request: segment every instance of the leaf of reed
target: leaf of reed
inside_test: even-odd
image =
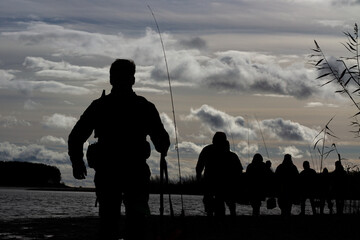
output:
[[[333,79],[321,85],[321,87],[326,85],[330,83],[336,79]]]
[[[325,59],[321,59],[314,65],[317,66]]]
[[[359,115],[360,115],[360,112],[357,113],[351,117],[355,117]]]
[[[354,91],[352,92],[355,93],[360,91],[360,88],[359,88]]]
[[[345,82],[344,86],[348,86],[347,85],[350,81],[352,78],[350,76],[349,79]]]
[[[315,143],[313,148],[315,149],[318,143],[318,142],[322,140],[322,138],[318,139],[316,143]],[[322,132],[322,131],[321,130],[321,132]],[[318,133],[318,135],[319,135],[319,134]]]
[[[357,67],[359,65],[356,64],[352,66],[348,69],[350,70]]]
[[[314,42],[316,46],[317,49],[321,49],[320,48],[317,42],[316,41],[315,39]]]
[[[356,50],[351,44],[347,43],[347,44],[353,51],[357,51]]]
[[[341,94],[345,93],[345,90],[338,90],[334,92],[336,93],[340,93]]]
[[[317,148],[318,151],[320,156],[322,156],[321,152],[319,148]]]
[[[322,78],[331,74],[331,72],[324,74],[316,78],[317,79],[318,79]]]
[[[328,132],[327,131],[327,135],[328,135],[335,138],[340,139],[338,137],[333,134],[332,134]]]
[[[344,32],[344,34],[349,37],[350,37],[352,41],[356,43],[356,41],[353,37],[349,32],[345,32],[347,33]]]
[[[347,69],[345,68],[341,74],[339,78],[341,80],[344,76],[346,72]]]
[[[349,52],[353,53],[355,52],[348,47],[348,46],[343,43],[341,43]]]

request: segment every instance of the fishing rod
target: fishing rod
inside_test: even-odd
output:
[[[180,157],[178,144],[177,127],[175,114],[175,110],[173,96],[171,84],[171,82],[166,53],[162,37],[161,32],[154,13],[151,8],[150,5],[147,5],[153,17],[159,36],[163,52],[164,59],[166,68],[168,81],[170,94],[172,110],[175,134],[175,147],[177,154],[178,164],[179,182],[181,187],[182,183],[181,170],[180,161]],[[181,212],[181,216],[184,216],[185,214],[184,212],[183,195],[184,194],[180,193],[181,199],[181,208],[182,208]],[[171,200],[169,193],[169,204]],[[165,175],[167,175],[167,167],[166,170]],[[165,163],[166,163],[165,157],[164,159]],[[172,209],[172,204],[171,207]]]
[[[257,121],[260,133],[262,137],[263,142],[266,152],[268,159],[270,159],[267,147],[265,141],[262,131],[260,124],[257,118],[256,117],[255,115],[256,122]]]

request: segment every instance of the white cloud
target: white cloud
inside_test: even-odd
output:
[[[42,124],[47,127],[51,128],[70,129],[74,126],[77,121],[77,119],[73,117],[56,113],[51,116],[44,116],[43,119]]]
[[[71,163],[66,152],[61,153],[53,151],[48,149],[44,146],[35,144],[31,144],[26,146],[24,145],[19,146],[19,145],[12,144],[8,142],[0,142],[0,158],[4,160],[11,161],[20,161],[37,162],[51,165],[58,164],[66,164]]]
[[[203,147],[204,146],[199,146],[194,143],[186,141],[179,143],[179,147],[178,145],[180,151],[188,154],[190,153],[194,154],[199,155]]]
[[[40,57],[26,57],[23,65],[27,68],[35,71],[36,76],[65,79],[76,80],[84,80],[88,81],[93,80],[103,81],[107,81],[109,73],[109,67],[103,68],[98,68],[86,66],[81,66],[73,65],[69,63],[64,61],[58,62],[50,61]]]
[[[335,104],[326,103],[316,102],[310,102],[306,104],[305,107],[309,108],[322,107],[327,107],[336,108],[339,106]]]
[[[42,106],[39,103],[35,102],[30,99],[29,99],[25,101],[24,105],[24,109],[27,110],[35,110],[40,106]]]
[[[45,136],[40,139],[40,142],[44,144],[50,143],[57,144],[65,146],[66,144],[65,140],[64,139],[60,137],[60,138],[48,135],[49,136]]]
[[[165,113],[160,113],[160,117],[165,129],[168,133],[171,138],[175,138],[175,129],[173,120]]]
[[[62,83],[54,81],[41,81],[25,80],[17,78],[15,75],[18,71],[10,70],[0,70],[0,89],[15,89],[25,93],[28,93],[32,91],[37,90],[41,92],[61,94],[81,95],[90,93],[91,91],[87,88],[69,85]]]
[[[2,116],[0,113],[0,126],[2,126],[4,128],[10,128],[18,126],[31,126],[31,123],[27,121],[23,120],[19,120],[17,117],[13,116]]]
[[[240,141],[237,145],[237,148],[242,155],[249,155],[251,156],[259,152],[259,146],[256,144],[248,144],[248,143],[244,141]]]
[[[279,147],[279,152],[284,155],[286,154],[290,154],[294,159],[301,158],[303,157],[303,155],[302,151],[297,148],[294,146],[288,146],[286,147]]]

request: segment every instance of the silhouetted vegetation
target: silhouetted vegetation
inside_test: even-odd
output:
[[[23,187],[64,187],[65,185],[61,183],[61,174],[58,168],[53,166],[49,166],[44,164],[24,162],[10,161],[0,161],[0,186]]]
[[[353,33],[347,32],[343,32],[347,39],[347,42],[341,43],[350,54],[350,56],[337,58],[327,57],[317,41],[314,41],[315,45],[314,52],[310,57],[313,59],[311,62],[320,75],[316,78],[325,81],[321,86],[327,85],[331,83],[336,83],[339,88],[336,92],[337,93],[345,95],[352,103],[355,108],[355,113],[352,117],[355,119],[350,123],[355,129],[353,132],[356,137],[360,137],[360,123],[357,118],[360,114],[360,107],[359,103],[360,91],[360,58],[358,25],[355,22],[354,26]]]

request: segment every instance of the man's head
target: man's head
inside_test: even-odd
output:
[[[216,145],[221,144],[221,145],[226,144],[226,142],[227,138],[225,133],[223,132],[216,132],[214,136],[213,137],[212,143]]]
[[[310,169],[310,163],[308,161],[304,161],[303,164],[303,168],[307,170],[308,169]]]
[[[289,154],[285,154],[284,157],[283,163],[286,165],[292,165],[293,164],[292,160],[292,156]]]
[[[112,64],[110,68],[110,84],[114,87],[120,86],[121,87],[132,87],[132,86],[135,82],[135,76],[136,66],[133,60],[125,59],[116,59]]]

